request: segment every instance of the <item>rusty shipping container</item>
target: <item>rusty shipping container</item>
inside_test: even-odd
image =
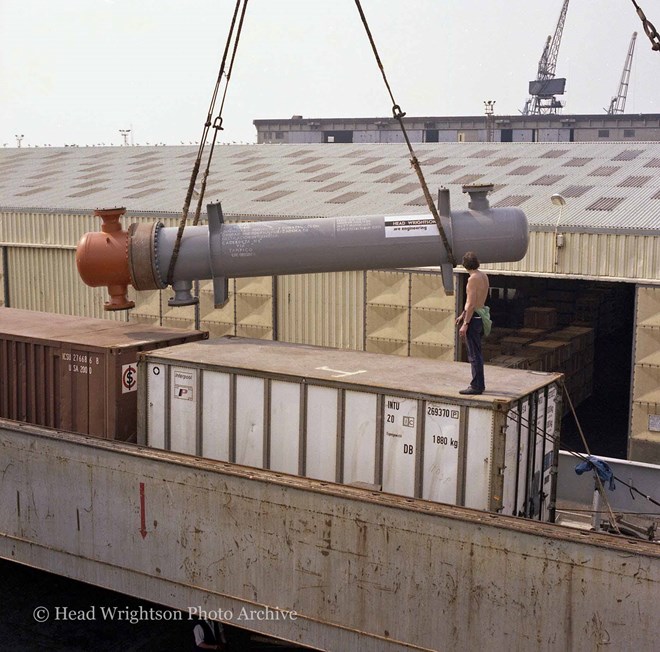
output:
[[[484,395],[465,397],[457,392],[471,380],[468,364],[394,357],[386,355],[236,338],[221,338],[153,351],[140,356],[140,373],[138,442],[157,448],[337,483],[366,485],[393,494],[547,520],[553,519],[559,427],[560,374],[487,366],[486,374],[489,390]]]
[[[105,320],[6,308],[0,308],[0,417],[111,439],[134,441],[136,433],[138,376],[136,363],[139,352],[202,339],[209,335],[205,332],[163,328]]]

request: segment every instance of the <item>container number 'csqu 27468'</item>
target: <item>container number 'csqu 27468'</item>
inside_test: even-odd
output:
[[[67,368],[68,372],[73,373],[88,374],[92,375],[94,367],[100,365],[100,358],[91,354],[81,353],[74,353],[62,352],[62,360],[68,363]]]

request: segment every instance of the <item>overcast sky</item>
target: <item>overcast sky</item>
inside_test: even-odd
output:
[[[131,129],[134,144],[187,144],[200,138],[235,2],[225,0],[0,0],[0,146],[16,146],[15,134],[24,134],[23,145],[121,144],[120,129]],[[409,116],[482,115],[484,100],[496,100],[495,114],[517,114],[523,106],[547,36],[554,32],[563,0],[361,0],[398,103]],[[255,142],[254,119],[305,117],[375,117],[391,115],[391,104],[369,46],[353,0],[250,0],[224,113],[224,142]],[[617,91],[631,35],[639,32],[626,108],[626,113],[660,113],[660,52],[653,52],[630,0],[571,0],[555,75],[568,79],[565,113],[601,113]],[[650,19],[660,31],[660,3],[656,0],[638,0]]]

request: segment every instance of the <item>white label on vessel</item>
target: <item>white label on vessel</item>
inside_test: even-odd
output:
[[[385,237],[404,237],[427,236],[433,236],[438,235],[438,230],[434,219],[430,216],[426,217],[422,216],[385,216]]]

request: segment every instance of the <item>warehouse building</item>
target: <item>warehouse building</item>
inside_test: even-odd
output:
[[[420,117],[407,117],[403,119],[411,142],[419,143],[446,142],[639,142],[660,140],[660,114],[609,114],[575,115],[551,113],[540,115],[501,115]],[[399,121],[393,118],[306,118],[294,116],[290,119],[265,119],[252,121],[257,131],[257,143],[264,144],[337,143],[404,143]]]
[[[492,287],[490,301],[497,328],[484,347],[491,364],[564,372],[571,402],[576,403],[592,452],[660,463],[660,143],[442,143],[417,145],[416,150],[432,192],[442,186],[449,188],[454,209],[467,209],[467,197],[460,191],[465,184],[492,183],[491,206],[520,206],[528,216],[531,230],[529,252],[521,262],[488,266]],[[0,153],[0,243],[2,250],[1,301],[13,307],[186,327],[197,325],[218,336],[226,334],[448,360],[462,358],[454,327],[456,309],[463,301],[465,275],[455,270],[456,296],[445,296],[438,269],[393,270],[231,280],[229,301],[222,309],[214,309],[211,283],[201,283],[199,307],[169,308],[170,291],[139,293],[131,313],[103,313],[103,291],[83,286],[75,268],[75,245],[83,233],[99,229],[93,208],[127,206],[127,220],[177,225],[197,147],[119,147],[115,148],[2,149]],[[348,144],[333,148],[314,144],[273,147],[255,145],[225,146],[217,149],[204,202],[221,200],[227,219],[243,220],[383,214],[400,215],[428,212],[416,176],[409,163],[407,147],[396,144]]]

